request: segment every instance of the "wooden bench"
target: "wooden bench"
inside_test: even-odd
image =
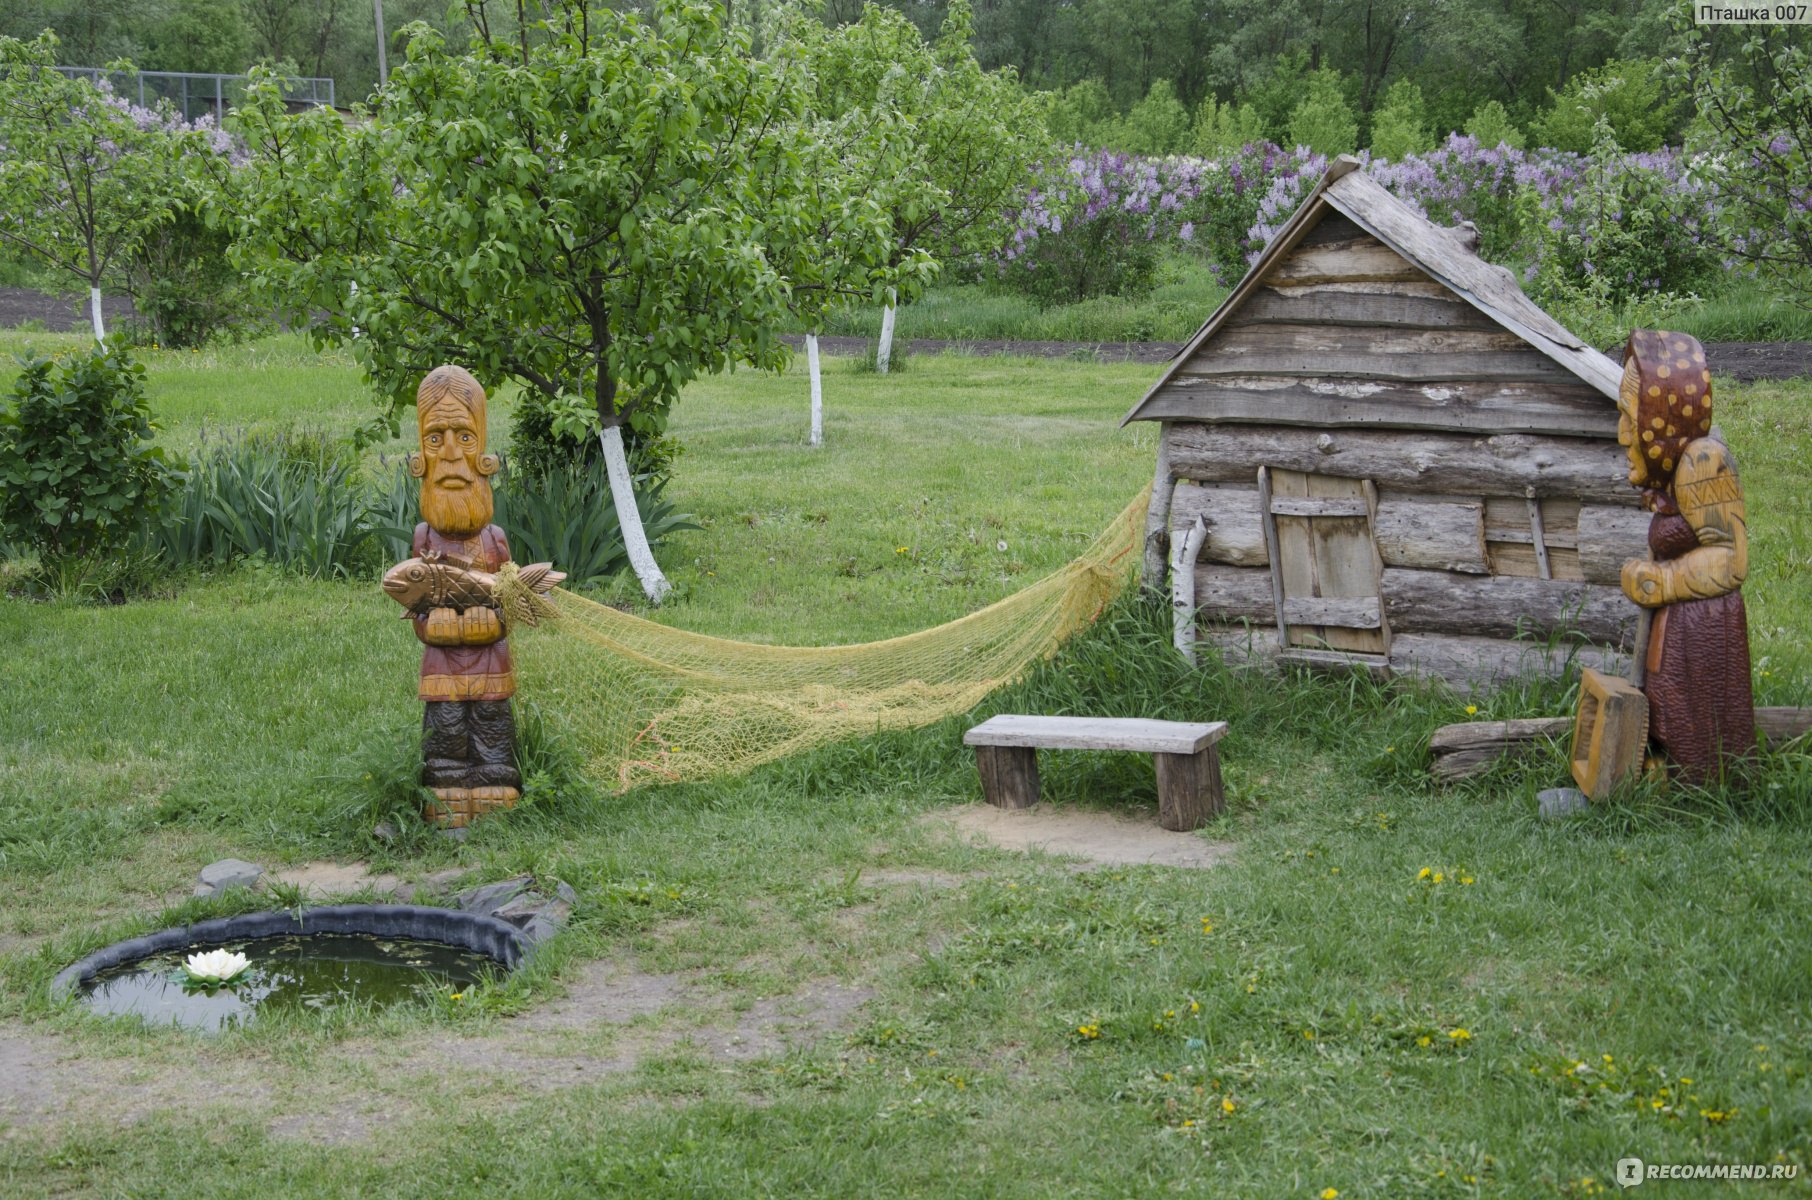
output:
[[[1224,809],[1224,794],[1216,743],[1227,731],[1227,722],[1192,723],[1156,720],[1088,717],[998,715],[965,732],[964,744],[976,747],[978,769],[987,802],[1003,809],[1027,808],[1039,802],[1039,780],[1036,753],[1037,748],[1135,751],[1153,754],[1160,803],[1159,822],[1163,828],[1179,832],[1198,828]]]

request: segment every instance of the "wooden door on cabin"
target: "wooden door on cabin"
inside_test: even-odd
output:
[[[1378,494],[1371,481],[1268,468],[1259,469],[1260,505],[1265,524],[1280,640],[1284,649],[1327,650],[1381,656],[1389,654],[1389,632],[1381,601],[1382,564],[1374,533]]]

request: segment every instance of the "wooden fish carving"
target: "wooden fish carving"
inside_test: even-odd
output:
[[[497,574],[474,569],[467,560],[430,553],[403,561],[390,569],[383,578],[382,589],[410,613],[426,612],[435,608],[463,609],[497,604]],[[551,563],[543,562],[519,568],[519,582],[534,593],[543,595],[565,580],[565,573],[554,570]]]

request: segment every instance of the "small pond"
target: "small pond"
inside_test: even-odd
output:
[[[526,952],[516,928],[492,917],[446,909],[401,905],[348,905],[292,912],[254,913],[170,929],[110,946],[63,970],[52,989],[102,1016],[136,1016],[150,1023],[211,1030],[251,1023],[260,1016],[351,1006],[367,1009],[460,991],[515,968]],[[197,950],[241,952],[248,959],[245,969],[224,983],[205,985],[189,979],[183,961]]]
[[[186,951],[169,951],[101,972],[75,989],[77,997],[91,1010],[107,1016],[137,1015],[150,1022],[211,1030],[248,1023],[257,1015],[293,1010],[323,1009],[349,1002],[379,1007],[433,993],[459,992],[499,972],[499,965],[484,955],[439,943],[356,935],[311,935],[227,943],[221,948],[246,954],[247,968],[227,983],[206,988],[188,981],[182,965]]]

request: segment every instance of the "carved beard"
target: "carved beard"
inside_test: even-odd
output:
[[[432,529],[445,536],[464,539],[475,535],[491,522],[494,512],[494,499],[489,481],[479,477],[462,489],[448,489],[424,480],[421,497],[422,515]]]

